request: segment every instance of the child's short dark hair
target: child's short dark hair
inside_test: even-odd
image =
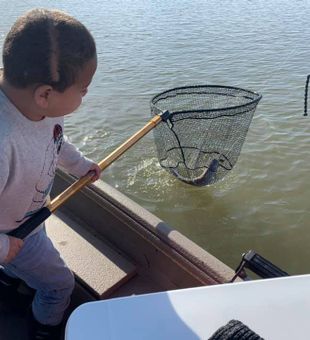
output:
[[[3,76],[11,85],[20,88],[25,88],[30,85],[39,84],[50,84],[57,90],[62,92],[74,83],[85,63],[96,56],[96,48],[94,40],[87,28],[77,20],[61,11],[41,9],[34,9],[18,19],[12,27],[5,39],[3,49]]]

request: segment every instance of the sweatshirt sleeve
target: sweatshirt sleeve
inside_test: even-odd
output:
[[[64,168],[71,174],[77,177],[85,176],[88,171],[93,163],[90,159],[86,158],[74,145],[69,142],[67,136],[64,136],[64,141],[61,147],[60,152],[58,159],[58,165]]]
[[[6,154],[5,152],[1,152],[0,155],[0,197],[7,183],[9,176],[9,166],[10,162],[9,158]]]
[[[7,183],[7,182],[9,175],[9,161],[5,153],[0,154],[0,198],[3,191]],[[7,255],[9,250],[9,237],[5,234],[1,234],[0,232],[0,264],[3,263],[3,262]],[[0,217],[1,219],[1,214]]]

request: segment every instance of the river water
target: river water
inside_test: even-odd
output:
[[[193,187],[176,180],[159,166],[152,132],[104,172],[101,178],[134,200],[232,267],[236,267],[242,253],[251,248],[292,274],[310,272],[310,215],[309,210],[310,118],[303,117],[304,88],[306,77],[310,72],[310,1],[250,0],[196,0],[172,1],[156,0],[110,1],[102,0],[77,1],[73,0],[61,1],[6,1],[0,0],[2,17],[0,24],[0,44],[13,21],[26,10],[36,7],[59,8],[75,16],[89,28],[96,39],[99,65],[96,75],[82,106],[66,119],[66,132],[74,143],[88,156],[99,161],[146,123],[150,117],[149,102],[154,95],[174,87],[199,84],[212,84],[242,87],[258,92],[264,96],[258,106],[239,159],[232,172],[220,182],[208,187]]]

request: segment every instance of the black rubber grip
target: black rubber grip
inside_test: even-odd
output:
[[[51,215],[51,211],[46,207],[45,207],[41,209],[26,221],[19,226],[19,227],[8,233],[7,234],[7,235],[22,239],[23,239],[28,235],[34,230]]]

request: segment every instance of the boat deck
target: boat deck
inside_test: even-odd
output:
[[[76,276],[76,285],[66,317],[78,306],[82,303],[94,300],[179,289],[227,282],[235,274],[230,268],[189,240],[143,208],[102,181],[97,185],[92,185],[82,190],[73,197],[53,215],[46,221],[46,229],[54,244]],[[4,288],[0,290],[0,340],[27,340],[27,329],[26,314],[32,300],[31,296],[10,291]],[[53,195],[57,195],[70,185],[74,181],[72,177],[60,172],[57,177],[53,189]]]
[[[126,258],[122,256],[120,251],[115,249],[107,242],[100,241],[92,238],[77,222],[72,220],[64,214],[58,213],[57,216],[51,216],[47,222],[47,232],[50,236],[55,246],[61,251],[62,255],[70,264],[71,269],[75,272],[76,278],[76,286],[72,296],[71,303],[66,313],[66,319],[73,310],[83,303],[94,300],[160,291],[165,289],[157,284],[142,271],[137,273],[134,265],[129,262]],[[27,312],[31,303],[34,292],[23,283],[17,291],[10,288],[0,287],[0,318],[1,340],[27,340]],[[76,232],[78,229],[81,234],[74,235],[84,235],[80,240],[72,238],[72,232]],[[90,239],[94,242],[97,247],[90,243]],[[80,249],[77,254],[77,246],[85,249]],[[59,238],[59,232],[62,233],[62,239]],[[69,239],[71,236],[70,243],[66,243]],[[71,250],[65,250],[66,246]],[[75,256],[71,252],[76,252]],[[83,261],[83,256],[87,257]],[[88,264],[86,260],[91,260]],[[93,273],[92,277],[89,276]]]

